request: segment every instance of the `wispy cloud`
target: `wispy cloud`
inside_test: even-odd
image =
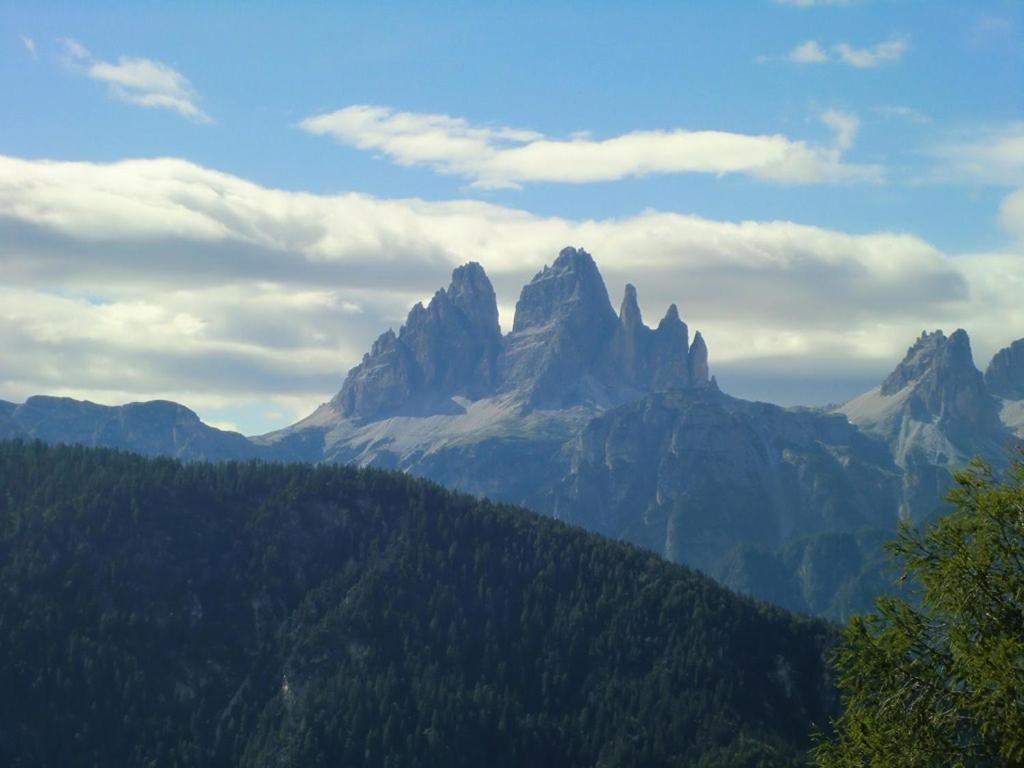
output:
[[[898,62],[909,48],[908,42],[904,38],[895,37],[871,46],[859,48],[844,42],[837,43],[826,49],[819,41],[812,39],[803,42],[781,57],[762,55],[756,58],[757,63],[765,63],[779,58],[797,64],[824,64],[829,62],[840,63],[857,68],[872,68],[887,63]]]
[[[892,63],[900,60],[909,47],[905,40],[898,38],[894,38],[866,48],[858,48],[845,43],[839,43],[832,48],[842,62],[857,68],[873,68],[885,63]]]
[[[820,45],[816,40],[808,40],[794,48],[786,57],[790,61],[797,63],[822,63],[828,60],[828,54]]]
[[[21,37],[22,43],[30,55],[33,59],[37,59],[37,52],[35,40],[30,36],[23,34]]]
[[[91,78],[107,84],[111,97],[143,107],[168,109],[196,122],[208,123],[213,121],[197,104],[197,96],[189,80],[178,71],[166,64],[146,58],[120,56],[115,64],[101,60],[92,55],[83,45],[71,38],[62,39],[66,61],[75,68]]]
[[[1024,189],[1019,189],[1006,197],[1000,207],[1000,223],[1006,231],[1014,235],[1024,242]]]
[[[879,105],[870,108],[872,112],[886,118],[905,120],[913,123],[928,124],[932,122],[932,118],[925,113],[917,109],[903,105]]]
[[[303,119],[298,126],[313,134],[330,136],[342,144],[381,153],[402,166],[428,166],[437,173],[464,177],[480,188],[515,188],[530,182],[584,183],[608,181],[653,174],[703,173],[719,175],[741,173],[773,182],[796,183],[877,181],[884,175],[880,166],[843,163],[842,155],[850,146],[851,134],[830,145],[819,146],[777,134],[744,134],[720,131],[661,130],[632,132],[599,141],[581,133],[567,139],[552,138],[535,131],[502,127],[476,127],[464,119],[438,114],[400,112],[383,106],[356,105]]]
[[[1014,122],[1008,124],[967,129],[950,139],[929,148],[925,151],[939,162],[933,174],[933,180],[975,183],[1000,186],[1024,186],[1024,122]]]

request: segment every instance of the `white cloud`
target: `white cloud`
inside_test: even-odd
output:
[[[1024,258],[1007,253],[971,258],[948,256],[914,235],[885,232],[857,235],[785,221],[716,221],[678,213],[651,211],[624,219],[565,219],[474,201],[427,202],[415,199],[381,199],[357,194],[319,195],[273,189],[177,159],[129,160],[111,164],[34,161],[0,156],[0,349],[0,398],[17,400],[44,391],[112,402],[163,397],[201,409],[261,403],[282,413],[282,423],[332,395],[378,333],[401,323],[409,307],[446,283],[452,267],[471,259],[481,261],[494,281],[502,306],[511,306],[522,285],[565,244],[583,245],[595,255],[616,301],[626,280],[637,285],[648,323],[656,322],[669,302],[678,302],[686,321],[705,332],[713,359],[733,371],[764,369],[766,359],[790,376],[830,371],[862,376],[891,366],[922,328],[968,327],[981,356],[1023,334],[1020,303]],[[246,426],[234,410],[220,417]],[[844,116],[828,118],[841,128]]]
[[[23,34],[21,37],[22,43],[32,58],[36,60],[37,54],[36,43],[32,37]]]
[[[947,141],[930,148],[927,152],[939,161],[939,166],[934,175],[938,180],[949,180],[1008,186],[1024,186],[1024,121],[997,126],[974,127]]]
[[[1000,212],[1000,220],[1004,229],[1024,241],[1024,189],[1019,189],[1005,198],[1001,205]]]
[[[905,40],[898,38],[894,38],[866,48],[857,48],[845,43],[838,43],[832,48],[842,62],[857,68],[873,68],[882,64],[896,62],[900,60],[909,47]]]
[[[808,40],[794,48],[786,57],[789,61],[797,63],[822,63],[828,61],[828,54],[820,45],[816,40]]]
[[[689,173],[744,173],[763,180],[792,183],[880,181],[884,171],[878,166],[843,163],[841,154],[848,146],[817,146],[776,134],[749,135],[719,131],[693,131],[683,130],[637,131],[598,141],[581,134],[568,139],[554,139],[530,130],[473,126],[464,119],[443,115],[400,112],[382,106],[356,105],[303,119],[299,126],[310,133],[330,136],[341,143],[365,150],[380,152],[402,166],[426,165],[438,173],[470,178],[474,186],[486,188],[516,187],[531,182],[591,183],[652,174]]]
[[[169,109],[194,121],[204,123],[212,122],[211,118],[196,104],[197,96],[189,80],[175,69],[165,64],[146,58],[120,56],[116,64],[97,59],[83,46],[73,39],[63,39],[65,60],[91,78],[107,84],[111,96],[123,101],[145,107]]]
[[[811,39],[796,46],[782,58],[795,64],[820,64],[828,62],[836,62],[859,68],[873,68],[885,63],[892,63],[900,60],[909,47],[908,43],[903,38],[894,38],[866,48],[857,48],[844,41],[831,46],[831,55],[817,40]],[[760,56],[755,60],[762,64],[769,61],[774,57]]]
[[[917,109],[903,105],[879,105],[871,108],[871,111],[886,118],[893,119],[900,119],[919,124],[929,124],[933,122],[931,117],[925,113]]]
[[[837,149],[844,151],[852,147],[856,135],[859,129],[860,122],[858,117],[854,114],[832,109],[822,113],[821,118],[823,122],[835,131],[836,137],[835,141]]]

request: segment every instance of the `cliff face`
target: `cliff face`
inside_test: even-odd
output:
[[[794,537],[829,530],[895,526],[900,474],[881,444],[862,435],[842,417],[739,400],[709,388],[658,393],[595,417],[571,444],[568,470],[553,500],[555,515],[607,535],[640,543],[672,559],[710,569],[737,543],[754,543],[776,548]]]

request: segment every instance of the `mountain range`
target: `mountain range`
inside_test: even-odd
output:
[[[879,573],[878,543],[902,520],[920,520],[941,510],[951,471],[979,454],[999,465],[1024,435],[1024,339],[996,354],[984,375],[975,367],[966,331],[923,333],[880,386],[834,409],[788,408],[734,398],[721,391],[709,368],[709,350],[699,331],[692,335],[673,304],[653,329],[643,322],[635,289],[628,284],[616,314],[594,259],[583,249],[566,248],[521,290],[511,332],[501,334],[494,289],[479,263],[456,268],[448,287],[412,309],[400,330],[383,332],[333,397],[296,425],[251,439],[203,425],[191,411],[169,402],[109,407],[52,398],[31,398],[22,405],[0,403],[0,435],[109,446],[186,459],[263,458],[269,460],[346,463],[405,471],[475,495],[520,504],[608,536],[624,539],[717,576],[728,584],[792,608],[840,617],[863,606],[888,583]]]

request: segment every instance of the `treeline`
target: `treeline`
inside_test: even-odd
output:
[[[834,638],[831,627],[740,598],[698,574],[644,552],[517,509],[479,501],[397,473],[324,466],[233,463],[188,465],[100,449],[7,442],[0,449],[0,763],[9,766],[524,766],[783,766],[804,764],[811,722],[823,725],[836,707],[825,655]]]

